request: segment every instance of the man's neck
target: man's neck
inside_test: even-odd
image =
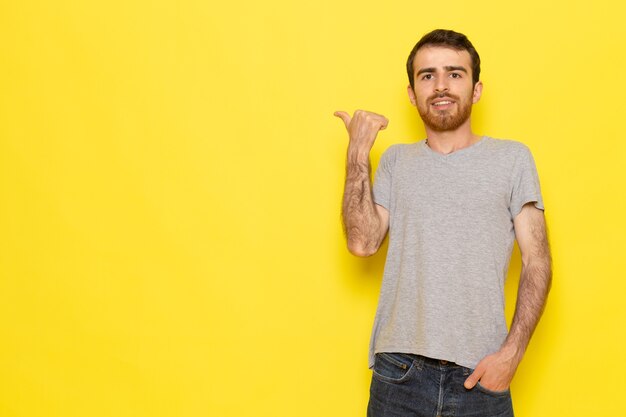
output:
[[[448,154],[470,146],[479,141],[481,136],[474,134],[471,130],[469,123],[467,123],[452,131],[432,131],[427,125],[425,128],[427,136],[427,145],[436,152],[443,154]]]

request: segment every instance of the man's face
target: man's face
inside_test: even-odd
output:
[[[474,87],[472,79],[471,58],[467,50],[460,51],[446,47],[426,46],[418,50],[413,62],[414,90],[409,85],[408,89],[409,97],[413,105],[417,107],[419,113],[426,126],[435,131],[448,131],[455,130],[469,120],[472,105],[479,100],[482,90],[482,83],[478,82]]]

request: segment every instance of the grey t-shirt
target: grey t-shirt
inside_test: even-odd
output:
[[[473,369],[483,357],[498,350],[508,333],[504,313],[504,285],[515,237],[513,220],[526,202],[534,202],[537,208],[544,210],[537,172],[532,155],[525,145],[517,141],[496,139],[484,136],[474,144],[446,155],[435,152],[423,140],[413,144],[396,144],[388,148],[382,156],[375,177],[373,190],[375,202],[390,211],[389,244],[381,291],[370,343],[369,368],[374,366],[375,352],[405,352],[451,361]]]

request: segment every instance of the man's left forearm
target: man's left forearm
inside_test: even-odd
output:
[[[529,203],[523,207],[522,212],[515,218],[515,226],[516,236],[522,257],[522,270],[520,278],[516,307],[513,320],[508,335],[498,351],[484,357],[477,365],[474,371],[467,379],[465,383],[466,388],[470,389],[480,380],[482,385],[489,389],[496,390],[502,390],[508,387],[524,354],[531,337],[543,312],[552,281],[551,258],[543,212]]]
[[[547,239],[544,238],[539,252],[534,254],[527,264],[523,264],[520,279],[515,312],[509,332],[500,350],[506,351],[513,355],[519,364],[535,329],[544,310],[552,279],[551,260]]]

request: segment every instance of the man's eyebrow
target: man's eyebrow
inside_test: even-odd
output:
[[[429,67],[427,68],[423,68],[418,71],[416,75],[421,75],[423,73],[432,73],[436,71],[434,67]]]
[[[466,73],[467,74],[468,72],[466,68],[462,66],[444,66],[443,68],[447,71],[462,71]],[[436,68],[432,67],[426,67],[428,68],[423,68],[419,70],[416,74],[418,76],[424,73],[432,73],[436,72]]]
[[[465,67],[461,66],[445,66],[444,69],[446,69],[448,71],[456,71],[456,70],[465,72],[466,74],[468,73]]]

